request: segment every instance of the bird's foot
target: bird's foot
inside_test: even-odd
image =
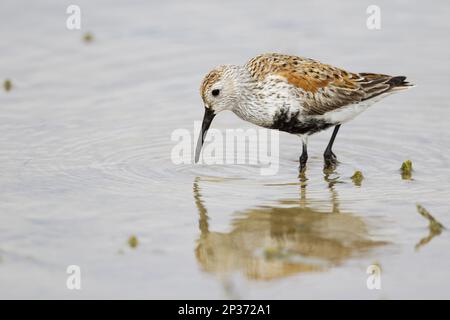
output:
[[[306,171],[306,164],[304,164],[300,163],[299,170],[300,175],[304,174]]]
[[[338,162],[336,155],[331,151],[324,153],[324,164],[325,168],[335,168]]]
[[[300,164],[299,169],[300,173],[304,173],[306,171],[306,167],[307,159],[308,159],[307,155],[303,155],[299,158],[299,162]]]
[[[306,186],[306,181],[308,180],[306,176],[306,170],[302,170],[304,171],[299,171],[298,177],[300,181],[302,189],[303,188]]]

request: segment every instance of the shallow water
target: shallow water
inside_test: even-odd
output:
[[[82,31],[68,31],[65,26],[67,2],[48,1],[30,2],[5,0],[0,3],[1,39],[0,80],[11,78],[14,87],[8,92],[0,90],[0,298],[353,298],[376,299],[403,298],[450,298],[450,237],[448,231],[434,232],[415,208],[419,202],[444,226],[450,226],[450,160],[449,93],[450,71],[448,38],[450,6],[444,1],[435,1],[432,5],[417,1],[377,1],[382,11],[382,30],[373,31],[366,29],[366,3],[355,1],[278,2],[275,10],[270,3],[230,1],[225,6],[205,1],[188,7],[183,1],[153,4],[143,1],[78,1],[82,11]],[[299,138],[281,133],[277,175],[261,176],[259,165],[174,165],[170,154],[176,143],[170,138],[175,129],[193,130],[195,121],[201,120],[202,108],[198,90],[202,77],[213,65],[244,62],[258,53],[275,51],[312,57],[354,71],[366,71],[407,75],[418,87],[385,99],[340,129],[334,148],[340,162],[334,171],[323,171],[322,153],[331,134],[330,130],[311,137],[306,176],[299,178],[297,161],[301,150]],[[214,129],[254,128],[231,114],[220,114],[213,124]],[[366,269],[373,264],[381,266],[381,290],[368,290]],[[82,290],[67,290],[68,265],[80,265]],[[403,179],[399,169],[405,159],[412,159],[414,169],[411,179]],[[365,177],[359,187],[349,178],[359,169]],[[81,38],[87,30],[95,36],[91,43],[82,43]],[[126,240],[136,234],[139,246],[130,249]]]

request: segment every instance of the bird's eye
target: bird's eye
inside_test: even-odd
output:
[[[214,96],[218,96],[220,92],[220,90],[219,89],[216,89],[212,90],[211,94]]]

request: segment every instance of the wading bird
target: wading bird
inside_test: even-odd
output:
[[[203,80],[200,90],[205,109],[201,132],[198,140],[194,162],[198,162],[204,139],[214,117],[220,112],[226,110],[233,111],[238,117],[261,127],[279,130],[300,136],[302,140],[302,153],[299,159],[301,172],[305,169],[308,157],[307,150],[307,142],[308,136],[331,127],[335,127],[324,153],[325,166],[335,165],[337,160],[332,147],[340,126],[368,108],[373,103],[388,95],[411,87],[404,76],[394,76],[372,73],[353,73],[312,59],[273,53],[256,56],[243,66],[229,65],[219,66],[208,73]]]

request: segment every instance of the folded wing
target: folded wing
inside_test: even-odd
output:
[[[332,111],[347,105],[361,102],[378,96],[405,89],[411,86],[406,80],[405,76],[391,76],[382,74],[368,73],[354,73],[310,59],[300,57],[277,54],[264,54],[250,60],[247,66],[253,77],[259,80],[263,80],[267,75],[276,75],[281,77],[294,86],[295,92],[303,102],[303,106],[308,114],[315,115],[321,115],[327,112]]]

